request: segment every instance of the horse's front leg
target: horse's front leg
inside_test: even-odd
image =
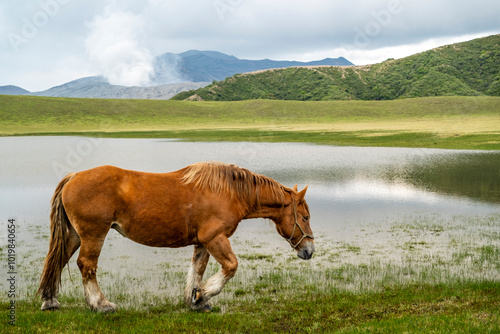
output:
[[[191,306],[192,302],[193,292],[201,285],[204,273],[206,269],[209,260],[210,254],[204,246],[200,245],[194,245],[194,252],[190,268],[187,279],[187,285],[185,291],[185,301],[188,306]]]
[[[192,291],[191,308],[195,310],[210,310],[210,307],[208,303],[209,299],[220,293],[225,284],[235,275],[238,266],[238,262],[227,237],[223,235],[219,235],[204,245],[208,251],[221,265],[221,270],[199,286],[195,286]]]

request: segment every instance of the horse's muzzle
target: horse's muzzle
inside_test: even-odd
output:
[[[313,254],[315,250],[315,245],[313,241],[308,241],[302,248],[297,251],[297,253],[298,257],[302,259],[307,260],[311,259]]]

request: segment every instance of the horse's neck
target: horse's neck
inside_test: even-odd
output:
[[[279,213],[283,208],[287,199],[287,194],[284,195],[283,198],[277,198],[276,194],[275,194],[268,190],[263,190],[256,199],[255,205],[245,217],[246,218],[265,218],[272,219],[278,216]]]
[[[262,218],[273,219],[277,214],[277,208],[261,206],[255,210],[250,212],[244,217],[245,219],[258,218]]]

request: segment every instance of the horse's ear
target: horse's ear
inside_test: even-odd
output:
[[[302,200],[304,199],[308,186],[304,186],[306,187],[297,194],[297,198],[298,202],[304,201]]]
[[[297,184],[291,189],[294,190],[296,193],[298,190],[298,185]]]

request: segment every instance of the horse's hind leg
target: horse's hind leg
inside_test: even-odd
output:
[[[91,310],[99,312],[113,312],[117,309],[116,305],[107,300],[99,288],[96,277],[98,259],[108,230],[102,235],[81,237],[81,247],[77,263],[80,269],[82,275],[84,288],[85,299]]]
[[[187,281],[187,285],[185,291],[185,301],[187,305],[192,306],[193,292],[196,294],[197,289],[201,286],[202,281],[204,273],[206,269],[209,259],[210,255],[206,248],[201,245],[195,245],[194,252],[190,269],[188,274]]]
[[[67,252],[66,253],[66,258],[64,264],[63,262],[63,267],[68,264],[69,260],[76,251],[80,246],[80,238],[73,227],[69,224],[69,232],[67,235],[65,242]],[[54,294],[51,298],[44,299],[42,305],[41,310],[52,310],[60,308],[60,304],[58,301],[58,290],[59,286],[56,284],[56,290]],[[58,274],[59,280],[62,275],[62,270]]]

